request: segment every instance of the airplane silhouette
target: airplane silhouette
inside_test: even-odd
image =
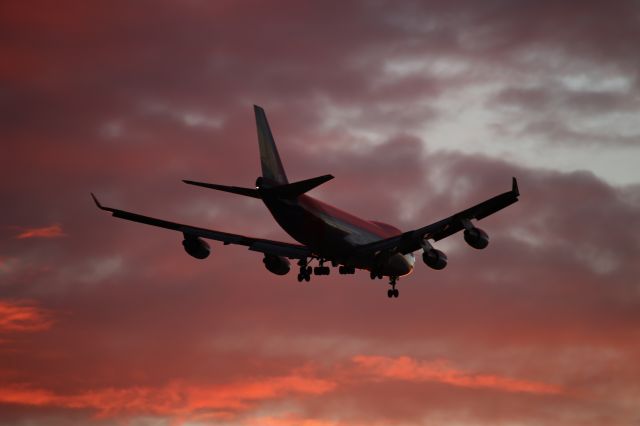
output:
[[[232,244],[247,246],[249,250],[264,254],[263,262],[267,270],[278,275],[286,275],[291,269],[290,259],[296,260],[299,268],[298,281],[310,281],[312,275],[329,275],[331,269],[324,263],[329,262],[343,274],[354,274],[356,269],[369,270],[371,279],[388,277],[391,287],[386,294],[390,298],[399,296],[396,284],[399,278],[412,272],[415,262],[414,251],[422,250],[423,263],[438,271],[447,266],[447,255],[433,247],[430,241],[437,241],[463,230],[464,240],[474,249],[485,249],[489,242],[488,234],[470,222],[482,219],[518,201],[519,193],[516,178],[512,178],[512,189],[424,227],[404,232],[392,225],[362,219],[306,195],[308,191],[332,179],[333,175],[325,175],[300,181],[289,183],[264,111],[260,106],[254,106],[259,144],[262,174],[256,181],[255,188],[230,186],[184,180],[184,183],[255,198],[262,200],[276,221],[287,233],[301,244],[297,244],[244,236],[177,223],[103,206],[92,192],[93,201],[101,209],[110,212],[115,217],[181,232],[184,238],[182,243],[186,252],[197,259],[206,259],[212,250],[204,239],[220,241],[225,245]],[[309,263],[316,259],[319,265],[312,269]]]

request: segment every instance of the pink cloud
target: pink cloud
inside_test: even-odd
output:
[[[453,367],[448,360],[426,361],[419,361],[407,356],[394,358],[382,356],[376,356],[358,355],[353,358],[353,362],[366,374],[371,374],[375,380],[399,380],[415,382],[437,382],[460,387],[483,389],[490,389],[508,392],[519,392],[539,394],[559,394],[564,392],[562,388],[558,386],[544,383],[510,378],[497,375],[469,373]]]
[[[292,397],[321,397],[355,385],[365,385],[371,381],[436,382],[469,389],[488,389],[506,392],[548,395],[557,395],[565,392],[559,386],[489,374],[472,374],[455,368],[447,361],[420,361],[404,356],[395,358],[381,356],[357,355],[348,363],[337,362],[322,376],[310,368],[297,369],[286,375],[261,378],[248,377],[224,384],[199,384],[182,381],[174,381],[157,386],[99,387],[73,393],[55,392],[25,385],[7,384],[0,391],[0,404],[94,410],[100,418],[111,418],[138,415],[154,415],[184,419],[194,419],[206,416],[217,418],[234,418],[241,415],[251,415],[260,403],[286,400]],[[295,416],[261,417],[262,424],[279,425],[300,424],[312,426],[347,424],[328,420]]]
[[[20,302],[4,300],[0,300],[0,332],[30,332],[46,330],[50,328],[53,322],[48,312],[37,307],[28,305],[27,302]]]
[[[203,420],[231,416],[236,421],[280,425],[388,424],[399,418],[412,425],[437,416],[433,423],[507,424],[550,424],[550,413],[561,412],[567,424],[627,424],[637,410],[635,401],[623,406],[637,387],[640,319],[637,293],[639,212],[637,187],[624,192],[590,174],[521,168],[529,144],[551,137],[554,147],[567,142],[620,148],[618,130],[636,128],[624,117],[638,106],[637,72],[638,28],[634,2],[584,2],[579,9],[545,0],[517,2],[375,2],[308,3],[285,0],[276,4],[258,2],[120,2],[100,4],[62,1],[50,6],[17,3],[0,16],[4,59],[0,65],[6,114],[0,125],[4,145],[0,199],[7,200],[0,226],[7,234],[0,249],[0,332],[0,367],[2,404],[0,424],[48,423],[51,411],[88,425],[97,412],[108,425],[139,414]],[[251,103],[265,106],[291,180],[332,172],[337,178],[312,194],[354,214],[411,229],[434,221],[508,188],[510,175],[520,177],[522,201],[481,223],[493,240],[483,253],[467,249],[460,235],[440,244],[451,259],[447,270],[435,272],[418,262],[414,275],[402,280],[400,303],[388,304],[383,281],[370,281],[367,275],[318,277],[303,287],[292,276],[275,277],[263,269],[259,254],[215,243],[213,257],[201,263],[183,253],[180,234],[117,220],[96,210],[88,194],[93,190],[106,204],[168,219],[244,234],[288,240],[260,202],[182,185],[181,178],[250,186],[260,171]],[[429,144],[460,138],[479,141],[455,106],[457,97],[488,107],[478,126],[502,125],[516,135],[508,143],[523,148],[521,156],[494,158],[428,149]],[[563,79],[572,75],[605,82],[622,75],[622,92],[567,88]],[[616,131],[599,130],[600,117],[587,126],[567,117],[616,116]],[[317,371],[299,372],[295,367],[321,358],[325,366]],[[569,391],[592,392],[596,403],[572,400]],[[25,244],[23,239],[62,237],[53,244]],[[17,231],[11,224],[57,224],[65,224]],[[278,415],[277,405],[299,408],[294,414]],[[102,273],[116,258],[118,274]],[[43,307],[68,314],[55,320]],[[457,418],[461,404],[468,409],[468,418]]]
[[[305,372],[294,372],[286,376],[249,379],[232,383],[217,385],[207,385],[193,384],[177,381],[158,387],[138,386],[119,388],[96,388],[73,394],[64,394],[22,385],[5,385],[0,388],[0,404],[6,404],[74,409],[90,409],[96,412],[99,417],[106,418],[124,415],[157,415],[175,418],[197,418],[207,413],[216,417],[229,417],[252,408],[260,402],[296,395],[322,395],[334,389],[337,384],[333,381],[316,377]]]
[[[18,235],[14,238],[20,239],[35,238],[55,238],[62,237],[66,236],[61,226],[57,224],[46,227],[36,228],[28,228],[24,230]]]
[[[293,414],[287,414],[289,415],[275,416],[263,416],[248,420],[243,423],[249,426],[356,426],[356,423],[333,420],[316,419],[303,417]]]

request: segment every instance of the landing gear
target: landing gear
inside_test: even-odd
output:
[[[383,278],[383,274],[374,270],[373,269],[370,273],[370,278],[373,280],[377,279],[381,279]]]
[[[329,275],[330,273],[330,268],[328,267],[323,266],[319,266],[314,268],[314,274],[317,275]]]
[[[302,259],[297,263],[300,267],[300,271],[297,277],[299,283],[300,282],[304,281],[308,282],[310,281],[312,272],[312,267],[308,266],[307,260],[306,259]]]
[[[339,268],[339,274],[346,275],[355,274],[355,267],[343,265],[342,264]]]
[[[387,294],[389,298],[397,298],[399,295],[399,290],[395,288],[398,278],[398,277],[393,276],[395,277],[390,277],[390,281],[389,283],[392,287],[392,288],[388,290]]]
[[[330,269],[328,266],[324,266],[325,259],[324,261],[322,258],[319,262],[319,266],[315,267],[314,270],[314,274],[317,275],[329,275],[330,273]]]
[[[313,269],[313,273],[317,275],[328,275],[332,271],[331,270],[328,266],[324,266],[325,259],[320,259],[319,263],[321,264],[319,265],[314,268]]]

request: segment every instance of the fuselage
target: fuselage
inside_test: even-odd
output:
[[[379,222],[367,221],[306,195],[301,195],[294,199],[273,198],[269,197],[263,198],[265,204],[278,224],[294,239],[312,249],[319,257],[341,264],[369,270],[383,275],[394,276],[402,276],[411,273],[415,260],[413,254],[404,255],[399,253],[380,255],[376,254],[363,256],[358,255],[357,247],[366,244],[399,235],[402,231],[392,226]]]

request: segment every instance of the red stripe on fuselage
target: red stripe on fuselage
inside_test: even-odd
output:
[[[399,235],[402,231],[390,225],[379,222],[368,221],[358,217],[332,206],[306,195],[303,195],[298,198],[298,202],[309,211],[324,219],[325,223],[331,226],[326,220],[327,218],[336,219],[341,222],[352,226],[360,231],[363,231],[379,239],[383,239]]]
[[[306,195],[301,195],[296,200],[278,199],[263,199],[275,219],[284,230],[296,240],[312,249],[314,253],[329,259],[350,259],[354,252],[354,247],[401,234],[400,230],[390,225],[364,220]]]
[[[359,245],[366,244],[401,234],[401,230],[384,223],[364,220],[306,195],[302,195],[295,199],[262,198],[276,220],[285,231],[295,239],[310,248],[313,253],[325,259],[363,269],[373,270],[389,276],[401,276],[411,273],[415,261],[413,256],[409,257],[398,253],[390,253],[389,257],[379,258],[377,253],[369,253],[363,256],[354,249]]]

